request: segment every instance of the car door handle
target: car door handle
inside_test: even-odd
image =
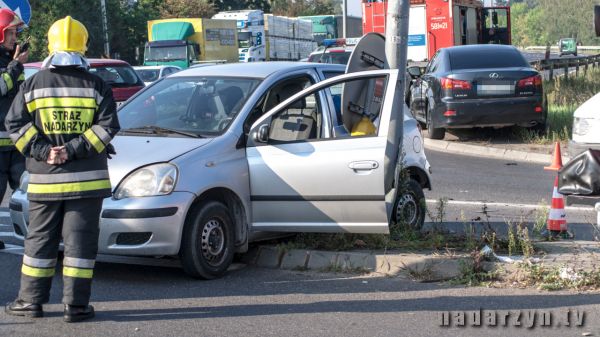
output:
[[[350,162],[348,166],[351,169],[357,171],[368,171],[376,169],[379,165],[377,161],[374,161],[368,160],[366,161],[358,161]]]

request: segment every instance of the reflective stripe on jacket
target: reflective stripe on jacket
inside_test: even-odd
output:
[[[111,195],[111,186],[108,174],[106,148],[119,129],[115,103],[109,86],[98,77],[80,68],[70,67],[59,67],[38,72],[23,84],[7,117],[6,124],[16,148],[26,156],[26,167],[30,174],[30,179],[27,192],[30,200],[42,201],[97,197],[107,197]],[[51,148],[56,146],[65,146],[68,154],[68,161],[61,165],[53,165],[46,163]]]
[[[20,85],[24,80],[24,69],[22,64],[14,60],[13,61],[12,52],[1,46],[0,47],[0,151],[11,151],[15,149],[14,145],[6,131],[4,123],[7,113],[18,91]]]

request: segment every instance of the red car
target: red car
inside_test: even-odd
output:
[[[126,61],[111,59],[88,59],[90,66],[90,72],[99,76],[112,87],[113,95],[118,106],[120,105],[140,90],[145,86],[143,82],[132,67]],[[25,78],[28,78],[40,70],[43,62],[25,63]]]

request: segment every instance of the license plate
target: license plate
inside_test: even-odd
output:
[[[479,96],[496,95],[514,95],[515,91],[514,84],[510,83],[497,83],[493,84],[481,84],[477,85],[477,93]]]

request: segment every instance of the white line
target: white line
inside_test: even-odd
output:
[[[297,283],[309,282],[336,281],[346,280],[361,279],[365,279],[365,277],[363,276],[357,276],[353,277],[332,278],[324,279],[315,279],[299,280],[279,281],[266,281],[262,283],[264,284],[276,284]]]
[[[0,249],[0,253],[4,253],[18,255],[23,255],[24,251],[24,247],[10,244],[5,244],[5,249],[1,250]]]
[[[0,212],[0,218],[4,217],[9,218],[10,218],[10,213],[8,212]]]
[[[13,237],[14,235],[14,233],[12,232],[0,232],[0,237]]]
[[[468,201],[448,200],[445,202],[449,205],[455,205],[476,206],[480,206],[487,205],[485,206],[504,207],[520,208],[529,209],[539,209],[544,207],[543,205],[521,204],[506,203],[492,202]],[[595,211],[593,207],[578,207],[568,206],[564,209],[574,211]],[[431,199],[427,199],[426,202],[435,204],[439,202],[439,200]],[[550,205],[547,206],[549,209]]]

